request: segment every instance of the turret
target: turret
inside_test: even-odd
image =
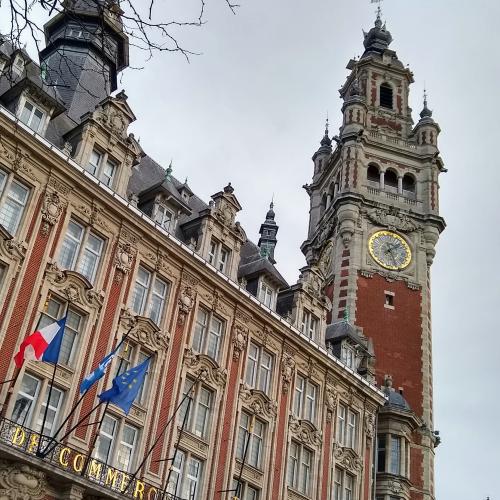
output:
[[[329,123],[327,117],[326,122],[324,135],[320,142],[320,146],[318,150],[313,155],[312,159],[314,163],[314,177],[321,173],[326,164],[328,159],[332,152],[332,141],[329,137]]]
[[[420,114],[420,119],[414,129],[414,135],[418,145],[428,150],[423,152],[436,153],[438,149],[437,141],[440,130],[439,126],[432,117],[432,111],[428,108],[427,95],[424,91],[424,101],[423,108]]]
[[[340,138],[345,141],[346,140],[355,138],[362,135],[363,133],[366,122],[366,113],[367,109],[364,96],[362,96],[357,74],[357,66],[355,72],[355,77],[349,90],[345,96],[345,100],[342,108],[343,118],[343,124],[340,130]]]
[[[266,215],[266,218],[259,231],[260,237],[258,242],[258,246],[260,249],[261,256],[268,258],[271,263],[275,264],[274,256],[274,252],[277,242],[276,236],[279,228],[275,221],[274,203],[270,202],[270,207]]]

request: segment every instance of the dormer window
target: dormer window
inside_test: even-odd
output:
[[[388,84],[387,83],[383,83],[380,87],[380,106],[389,109],[393,109],[393,91],[392,87]]]
[[[91,153],[88,163],[85,169],[94,176],[98,178],[102,183],[111,188],[118,168],[118,164],[110,158],[109,158],[107,154],[94,149]]]
[[[168,231],[172,229],[172,224],[174,216],[172,212],[167,209],[163,204],[157,204],[156,211],[154,220],[160,225]]]
[[[212,239],[210,243],[208,258],[209,263],[217,269],[223,273],[226,273],[229,261],[230,255],[230,251],[221,243],[214,239]]]
[[[341,361],[348,367],[354,370],[356,366],[356,349],[351,345],[345,342],[341,346]]]
[[[20,74],[24,71],[25,63],[24,59],[19,53],[16,57],[12,66],[14,72],[18,74]]]
[[[275,290],[267,283],[263,280],[261,280],[259,288],[258,298],[263,304],[272,309],[274,307],[275,297]]]
[[[40,133],[44,125],[45,121],[45,113],[34,104],[27,100],[25,100],[19,118],[21,122],[22,122],[36,132]]]
[[[300,328],[301,332],[309,338],[316,341],[319,323],[318,318],[308,311],[303,309],[302,316],[302,320]]]

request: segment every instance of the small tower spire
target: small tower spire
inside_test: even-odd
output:
[[[167,181],[171,180],[171,176],[173,169],[172,162],[172,158],[170,162],[170,163],[166,170],[165,171],[165,181]]]
[[[423,108],[420,114],[421,119],[426,118],[431,118],[432,116],[432,111],[428,108],[427,97],[427,92],[425,87],[424,86],[423,101]]]
[[[259,231],[260,237],[258,243],[260,250],[261,257],[267,257],[271,263],[275,264],[274,252],[277,242],[276,236],[279,228],[275,221],[274,202],[274,193],[264,222],[261,226]]]

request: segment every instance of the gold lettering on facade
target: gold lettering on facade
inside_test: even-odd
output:
[[[120,474],[122,474],[120,490],[122,491],[123,493],[128,486],[129,481],[129,477],[127,474],[123,473]]]
[[[115,485],[117,479],[117,475],[118,471],[114,469],[108,467],[105,482],[105,486],[108,486],[110,483],[114,489]]]
[[[75,472],[79,473],[83,470],[84,462],[85,464],[85,459],[84,455],[80,454],[76,454],[73,460],[73,468]]]
[[[102,464],[93,459],[92,459],[90,463],[89,473],[89,477],[92,477],[99,478],[101,473]]]
[[[157,492],[156,488],[152,487],[151,487],[148,492],[147,500],[155,500],[156,498]]]
[[[71,450],[68,448],[64,448],[60,451],[59,458],[59,464],[60,462],[61,466],[66,467],[69,465],[69,461],[68,461]]]
[[[138,480],[137,479],[135,487],[134,494],[133,493],[134,498],[138,498],[141,500],[143,500],[143,497],[145,484]]]
[[[39,435],[35,434],[31,434],[30,439],[29,446],[28,444],[27,451],[29,453],[33,453],[37,447],[39,442]]]
[[[20,446],[24,443],[26,436],[25,432],[24,431],[21,427],[16,427],[16,429],[12,439],[12,444],[17,445],[15,446]]]

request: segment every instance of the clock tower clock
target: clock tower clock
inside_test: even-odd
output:
[[[364,37],[365,51],[359,60],[350,60],[346,68],[351,71],[340,90],[343,118],[335,149],[326,131],[319,149],[313,156],[314,172],[312,182],[305,187],[310,197],[310,217],[308,237],[301,247],[309,266],[316,268],[323,278],[324,291],[333,305],[330,323],[340,322],[347,315],[361,334],[373,343],[375,358],[375,377],[388,395],[388,403],[379,416],[376,491],[377,499],[404,498],[418,500],[434,500],[434,449],[439,441],[433,427],[432,350],[430,288],[430,270],[439,236],[446,225],[439,214],[438,177],[445,169],[438,150],[439,125],[433,119],[425,98],[419,121],[414,124],[408,97],[413,75],[390,47],[393,38],[378,14],[374,27]]]

